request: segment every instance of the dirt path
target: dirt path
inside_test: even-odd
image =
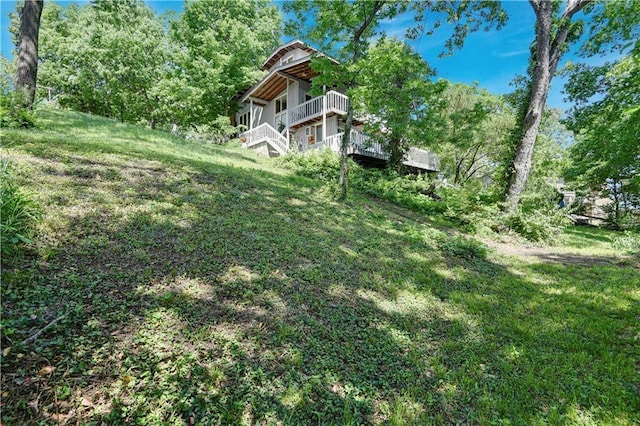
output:
[[[568,265],[582,265],[586,266],[599,265],[609,265],[616,266],[622,264],[627,265],[632,258],[624,255],[610,256],[587,255],[563,251],[553,247],[547,247],[525,246],[511,242],[501,242],[489,240],[482,241],[489,247],[495,250],[500,255],[512,257],[518,257],[533,261],[538,261]]]

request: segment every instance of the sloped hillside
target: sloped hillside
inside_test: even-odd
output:
[[[502,257],[474,241],[430,226],[430,219],[356,193],[347,204],[335,203],[319,183],[292,175],[273,162],[236,147],[211,146],[79,113],[41,110],[36,130],[2,130],[3,145],[14,166],[18,182],[34,194],[44,213],[33,244],[22,258],[2,259],[2,421],[6,424],[124,424],[529,424],[554,423],[637,424],[640,420],[639,344],[640,290],[638,265],[629,260],[585,266]]]

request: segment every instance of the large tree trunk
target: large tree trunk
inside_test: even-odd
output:
[[[43,0],[26,0],[20,14],[20,20],[18,54],[16,82],[16,91],[24,91],[25,95],[24,105],[28,108],[32,107],[34,101],[35,95],[37,76],[38,54],[38,41],[40,21],[43,7]]]
[[[556,34],[552,39],[553,4],[548,0],[529,0],[536,14],[536,47],[531,89],[528,105],[527,112],[521,125],[521,138],[517,146],[512,164],[511,177],[506,193],[505,206],[506,211],[511,212],[516,210],[522,194],[525,189],[531,168],[531,160],[550,85],[560,59],[564,50],[573,15],[585,6],[589,0],[569,0],[566,5],[561,22]]]

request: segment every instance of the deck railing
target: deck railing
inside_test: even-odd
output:
[[[348,148],[348,154],[360,154],[383,159],[387,159],[388,155],[384,152],[380,143],[374,142],[366,135],[356,130],[351,130],[350,146]],[[322,143],[323,146],[328,146],[333,152],[340,152],[340,148],[344,132],[343,132],[327,137]]]
[[[343,114],[347,114],[349,99],[348,97],[338,92],[333,91],[329,91],[326,95],[327,103],[327,109]]]
[[[321,116],[323,113],[323,102],[327,113],[334,112],[340,114],[345,114],[347,113],[349,98],[339,92],[329,91],[326,95],[314,98],[295,107],[289,110],[289,127],[303,122],[307,120]]]
[[[289,120],[290,126],[298,122],[301,122],[308,118],[317,116],[322,114],[323,102],[323,97],[316,97],[293,108],[289,112]]]
[[[289,149],[289,144],[286,137],[281,134],[267,123],[264,123],[257,127],[244,132],[239,136],[246,139],[246,146],[250,147],[263,141],[269,141],[282,154],[286,154]]]

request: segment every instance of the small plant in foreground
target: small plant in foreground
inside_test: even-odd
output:
[[[29,128],[35,126],[35,117],[28,109],[24,107],[24,95],[20,92],[10,92],[5,94],[0,94],[0,127],[17,128]]]
[[[20,189],[14,181],[11,169],[6,159],[2,159],[0,170],[0,228],[1,250],[2,255],[10,255],[14,254],[18,251],[21,244],[27,243],[31,242],[29,238],[35,222],[39,217],[39,209],[29,194],[22,191]]]
[[[481,243],[473,239],[458,235],[451,237],[444,234],[438,240],[438,246],[442,252],[454,257],[471,260],[472,259],[481,259],[486,257],[487,251],[486,247]]]

